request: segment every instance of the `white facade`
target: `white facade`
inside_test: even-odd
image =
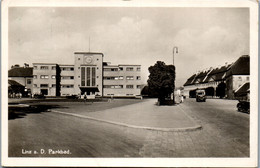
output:
[[[141,89],[141,66],[139,65],[110,65],[108,66],[104,66],[104,79],[103,77],[104,83],[104,96],[129,96],[129,97],[133,96],[140,95]]]
[[[56,94],[56,64],[48,63],[33,63],[33,94],[44,94],[50,96],[55,96]]]
[[[74,54],[75,60],[74,64],[68,65],[60,64],[56,64],[34,63],[33,66],[34,67],[33,72],[34,79],[33,80],[33,94],[44,94],[48,96],[58,96],[56,90],[60,89],[60,96],[77,95],[81,95],[85,94],[91,96],[129,96],[129,97],[133,96],[140,95],[141,89],[141,65],[107,65],[103,66],[103,53],[75,52]],[[60,77],[60,81],[55,79]]]

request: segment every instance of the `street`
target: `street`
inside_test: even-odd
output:
[[[177,105],[180,109],[195,121],[201,125],[202,129],[190,131],[172,131],[166,132],[155,130],[139,129],[120,126],[62,114],[46,111],[38,113],[29,113],[22,117],[9,120],[9,157],[249,157],[249,114],[237,112],[236,105],[237,101],[233,100],[207,99],[207,102],[196,102],[195,99],[186,99],[184,103]],[[65,108],[56,109],[65,111]]]

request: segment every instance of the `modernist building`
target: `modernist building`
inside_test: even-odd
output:
[[[91,95],[102,96],[133,96],[140,95],[141,85],[141,65],[110,65],[102,60],[104,55],[102,53],[82,52],[75,52],[74,54],[75,60],[74,64],[68,65],[59,64],[43,63],[33,63],[33,94],[43,94],[47,96],[56,96],[77,95],[81,95],[85,94],[91,96]]]
[[[187,96],[193,97],[194,91],[197,89],[205,89],[208,96],[223,97],[229,98],[230,99],[234,99],[235,97],[234,95],[235,91],[245,83],[249,82],[250,78],[250,57],[247,55],[242,55],[236,62],[232,64],[227,64],[223,66],[216,68],[209,68],[208,70],[202,71],[192,75],[186,82],[184,85],[184,94]]]

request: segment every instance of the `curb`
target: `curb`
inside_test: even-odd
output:
[[[132,128],[141,129],[153,130],[167,132],[176,132],[193,131],[202,129],[202,127],[201,125],[197,125],[193,127],[179,128],[167,128],[151,127],[139,126],[133,125],[117,122],[110,121],[106,120],[99,119],[92,117],[76,114],[68,113],[60,111],[54,110],[50,110],[50,112],[58,113],[61,114],[68,115],[81,118],[92,120],[100,122],[103,122],[116,125]]]

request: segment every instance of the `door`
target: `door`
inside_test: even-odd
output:
[[[48,89],[41,89],[41,94],[44,95],[48,95]]]

